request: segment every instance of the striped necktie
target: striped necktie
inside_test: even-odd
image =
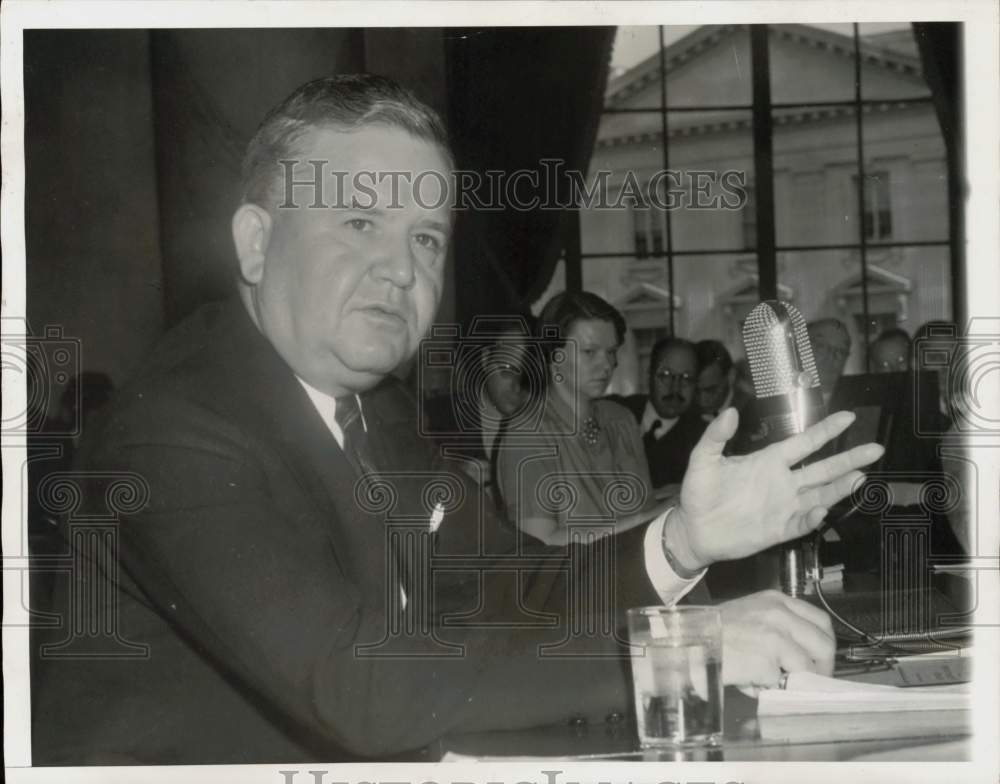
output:
[[[365,429],[357,396],[351,395],[336,399],[335,419],[341,428],[343,435],[343,451],[360,479],[365,478],[366,483],[375,482],[377,470],[371,457],[368,435]],[[387,541],[388,547],[396,566],[396,574],[399,584],[402,607],[407,605],[409,596],[413,594],[411,575],[415,571],[408,565],[408,551],[405,545],[406,536],[399,532],[390,532]],[[386,514],[377,514],[385,523],[390,519]],[[369,483],[363,492],[367,495],[374,486]]]
[[[335,418],[342,431],[344,439],[343,447],[345,455],[355,469],[359,476],[375,473],[376,469],[370,453],[368,439],[357,398],[354,394],[336,399],[336,405]]]

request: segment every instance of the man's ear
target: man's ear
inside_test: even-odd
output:
[[[240,268],[241,277],[247,284],[254,285],[260,282],[263,275],[265,259],[270,239],[272,224],[272,217],[268,211],[256,204],[244,203],[235,212],[232,221],[232,232]]]

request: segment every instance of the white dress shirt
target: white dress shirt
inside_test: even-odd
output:
[[[664,417],[657,412],[651,401],[647,400],[640,426],[641,433],[645,436],[647,432],[653,429],[654,423],[658,421],[660,423],[653,432],[654,439],[658,440],[668,433],[676,424],[679,420],[679,417],[669,418]]]
[[[704,570],[694,577],[689,579],[682,578],[671,568],[664,554],[662,544],[663,529],[670,509],[648,525],[644,540],[644,563],[648,577],[664,605],[673,606],[699,582],[704,574]],[[338,444],[343,450],[344,442],[344,433],[335,419],[336,399],[331,396],[316,389],[299,377],[299,380],[317,411]],[[360,398],[358,398],[359,409],[362,413],[362,421],[367,433],[367,427]],[[400,585],[403,607],[406,607],[406,593]]]
[[[340,447],[344,449],[344,434],[335,417],[337,405],[335,398],[314,388],[302,379],[296,376],[298,380],[305,390],[314,406]],[[367,434],[367,425],[361,403],[360,397],[356,396],[364,430]]]

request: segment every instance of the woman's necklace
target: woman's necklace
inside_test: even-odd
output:
[[[585,443],[589,446],[594,447],[598,445],[601,433],[601,427],[595,416],[589,416],[582,421],[581,435]]]

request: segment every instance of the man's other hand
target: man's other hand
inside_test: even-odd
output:
[[[724,684],[737,686],[752,695],[760,688],[771,688],[778,685],[784,672],[809,671],[823,675],[831,675],[834,667],[835,639],[830,620],[826,613],[803,601],[788,597],[777,591],[765,591],[720,604],[723,632],[723,653],[722,664]]]
[[[829,507],[849,494],[863,475],[858,469],[877,460],[885,450],[872,442],[795,470],[790,468],[842,433],[855,419],[853,412],[836,412],[801,433],[747,456],[724,457],[723,448],[736,431],[740,417],[734,408],[723,411],[708,427],[692,453],[682,485],[680,507],[668,519],[663,541],[681,567],[695,571],[717,561],[746,557],[774,545],[803,535],[821,525]]]

